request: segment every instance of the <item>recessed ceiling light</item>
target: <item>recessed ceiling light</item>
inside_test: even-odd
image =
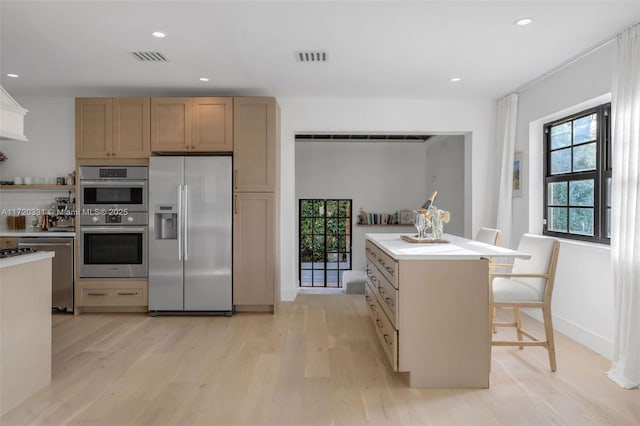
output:
[[[200,77],[199,80],[203,82],[208,82],[209,80],[209,78],[204,77]]]
[[[461,81],[461,78],[459,77],[452,77],[454,78],[450,78],[450,82],[457,82]]]
[[[522,18],[515,21],[515,23],[516,25],[521,26],[525,26],[530,24],[534,21],[530,18]]]
[[[19,76],[18,74],[10,73],[6,74],[7,77],[16,78],[20,77]]]
[[[152,33],[153,36],[157,38],[164,38],[166,37],[166,33],[158,31],[156,31]]]

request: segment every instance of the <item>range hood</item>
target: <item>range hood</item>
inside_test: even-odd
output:
[[[4,88],[0,85],[0,140],[3,141],[7,140],[22,141],[28,141],[24,134],[24,116],[28,110],[23,108],[8,94]]]

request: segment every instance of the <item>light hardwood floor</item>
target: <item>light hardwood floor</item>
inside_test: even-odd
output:
[[[391,372],[377,340],[362,295],[336,295],[300,294],[295,302],[279,304],[278,314],[237,314],[232,317],[151,317],[141,314],[53,316],[53,383],[2,417],[0,425],[196,425],[241,424],[304,425],[308,424],[371,425],[636,425],[640,424],[640,390],[624,391],[604,376],[610,362],[556,332],[558,372],[549,372],[546,350],[538,348],[493,348],[490,389],[409,389],[406,375]]]

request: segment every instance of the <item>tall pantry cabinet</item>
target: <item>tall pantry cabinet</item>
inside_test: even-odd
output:
[[[248,310],[262,310],[273,311],[277,294],[276,280],[278,221],[277,212],[278,190],[278,174],[279,108],[274,98],[266,97],[243,97],[234,99],[234,168],[233,281],[233,302],[237,311]]]

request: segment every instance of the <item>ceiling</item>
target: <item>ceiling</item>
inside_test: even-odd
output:
[[[0,67],[2,84],[13,96],[260,95],[287,97],[498,98],[640,21],[640,1],[411,1],[241,1],[54,1],[2,0],[0,7]],[[322,50],[328,52],[328,62],[304,63],[295,61],[296,50]],[[168,57],[168,63],[142,63],[130,56],[130,51],[159,51]],[[515,26],[514,20],[530,16],[534,23],[523,27]],[[154,38],[149,33],[159,30],[168,33],[165,39]],[[7,73],[19,74],[19,78],[6,77]],[[209,82],[200,82],[198,77],[209,77]],[[462,80],[452,84],[451,77],[458,77]]]

